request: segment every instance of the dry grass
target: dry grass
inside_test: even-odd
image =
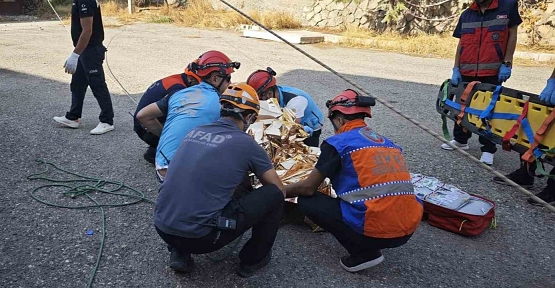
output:
[[[344,46],[359,48],[363,47],[403,53],[413,55],[428,57],[444,58],[453,59],[455,55],[458,40],[451,35],[451,33],[442,35],[428,35],[424,34],[420,35],[408,36],[389,32],[381,33],[355,28],[348,28],[343,30],[317,29],[312,29],[320,32],[344,36],[346,39],[337,44]],[[555,52],[555,47],[535,45],[517,45],[517,51],[538,52],[551,53]],[[516,58],[515,64],[521,66],[551,66],[555,65],[555,61],[545,61],[539,62],[534,60]]]
[[[106,2],[102,4],[103,15],[116,17],[121,21],[127,23],[137,21],[144,21],[152,23],[173,23],[181,26],[201,28],[235,28],[241,24],[250,24],[252,23],[241,15],[233,11],[213,8],[209,1],[203,0],[189,0],[186,8],[174,8],[170,7],[156,8],[152,10],[145,10],[132,14],[128,14],[125,6],[119,5],[112,1]],[[262,12],[252,11],[247,14],[264,25],[272,29],[286,29],[301,28],[301,23],[293,15],[282,12],[273,12],[275,11]]]

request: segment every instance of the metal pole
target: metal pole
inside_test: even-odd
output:
[[[128,0],[128,12],[129,14],[133,14],[134,10],[134,9],[133,5],[132,0]]]

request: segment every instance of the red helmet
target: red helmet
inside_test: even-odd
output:
[[[371,108],[366,106],[356,106],[357,102],[357,96],[362,96],[354,90],[347,89],[332,99],[326,102],[326,106],[328,109],[328,118],[332,117],[334,111],[338,111],[346,115],[350,115],[354,114],[363,113],[367,115],[367,117],[371,117]]]
[[[260,95],[269,88],[270,88],[276,85],[276,80],[275,76],[277,75],[275,71],[268,66],[266,70],[258,70],[254,72],[249,76],[247,80],[247,84],[255,89],[259,96]]]
[[[194,61],[187,65],[187,66],[184,70],[184,72],[185,74],[194,78],[200,83],[201,81],[200,77],[193,71],[192,65],[196,65],[192,63],[194,63],[198,64],[199,60],[200,59],[195,59]]]
[[[237,62],[232,62],[224,53],[217,51],[212,50],[206,52],[199,57],[198,63],[192,63],[193,72],[200,77],[208,76],[211,72],[218,71],[223,74],[228,75],[234,72],[234,69],[239,69],[241,63]]]

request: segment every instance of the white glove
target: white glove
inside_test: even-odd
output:
[[[64,65],[65,71],[66,73],[70,74],[74,74],[77,68],[78,63],[78,59],[80,56],[80,55],[73,52],[72,53],[68,59],[66,61]]]

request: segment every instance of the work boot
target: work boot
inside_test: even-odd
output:
[[[75,129],[79,127],[81,123],[80,124],[80,119],[74,120],[72,120],[68,119],[64,116],[60,117],[53,117],[53,120],[60,124],[64,125],[66,127],[73,128]]]
[[[114,126],[107,123],[104,123],[100,122],[94,129],[90,131],[90,134],[94,135],[98,135],[103,134],[110,131],[114,130]]]
[[[193,271],[194,267],[194,261],[191,255],[191,254],[182,255],[177,249],[173,248],[171,250],[170,261],[170,265],[169,265],[174,271],[184,273],[189,273]]]
[[[481,162],[486,164],[488,165],[492,165],[493,163],[494,158],[494,154],[492,153],[487,152],[483,152],[480,159]]]
[[[452,141],[448,141],[452,144],[463,150],[467,150],[469,149],[469,145],[467,144],[459,143],[459,142],[455,140],[450,140]],[[455,150],[444,142],[441,146],[442,149],[447,150]]]
[[[152,147],[150,146],[143,155],[144,159],[148,162],[154,165],[155,163],[156,147]]]
[[[378,250],[364,256],[360,255],[352,256],[354,255],[345,256],[340,259],[340,264],[342,268],[351,273],[359,271],[373,267],[381,263],[384,259],[382,253]]]
[[[241,262],[237,271],[237,274],[242,277],[245,278],[251,277],[257,271],[268,265],[271,259],[272,255],[272,251],[270,249],[270,251],[259,263],[251,265],[246,265],[242,263]]]
[[[548,203],[550,203],[555,202],[555,191],[549,191],[548,188],[550,187],[546,186],[543,190],[543,191],[535,195],[537,197]],[[529,204],[536,205],[542,205],[531,198],[527,200]]]
[[[529,175],[528,175],[526,171],[522,169],[519,169],[514,171],[507,175],[505,176],[508,178],[512,181],[516,183],[524,188],[528,189],[533,188],[534,184],[534,177]],[[502,178],[495,176],[493,179],[493,181],[499,184],[510,186],[509,184],[505,182]]]

